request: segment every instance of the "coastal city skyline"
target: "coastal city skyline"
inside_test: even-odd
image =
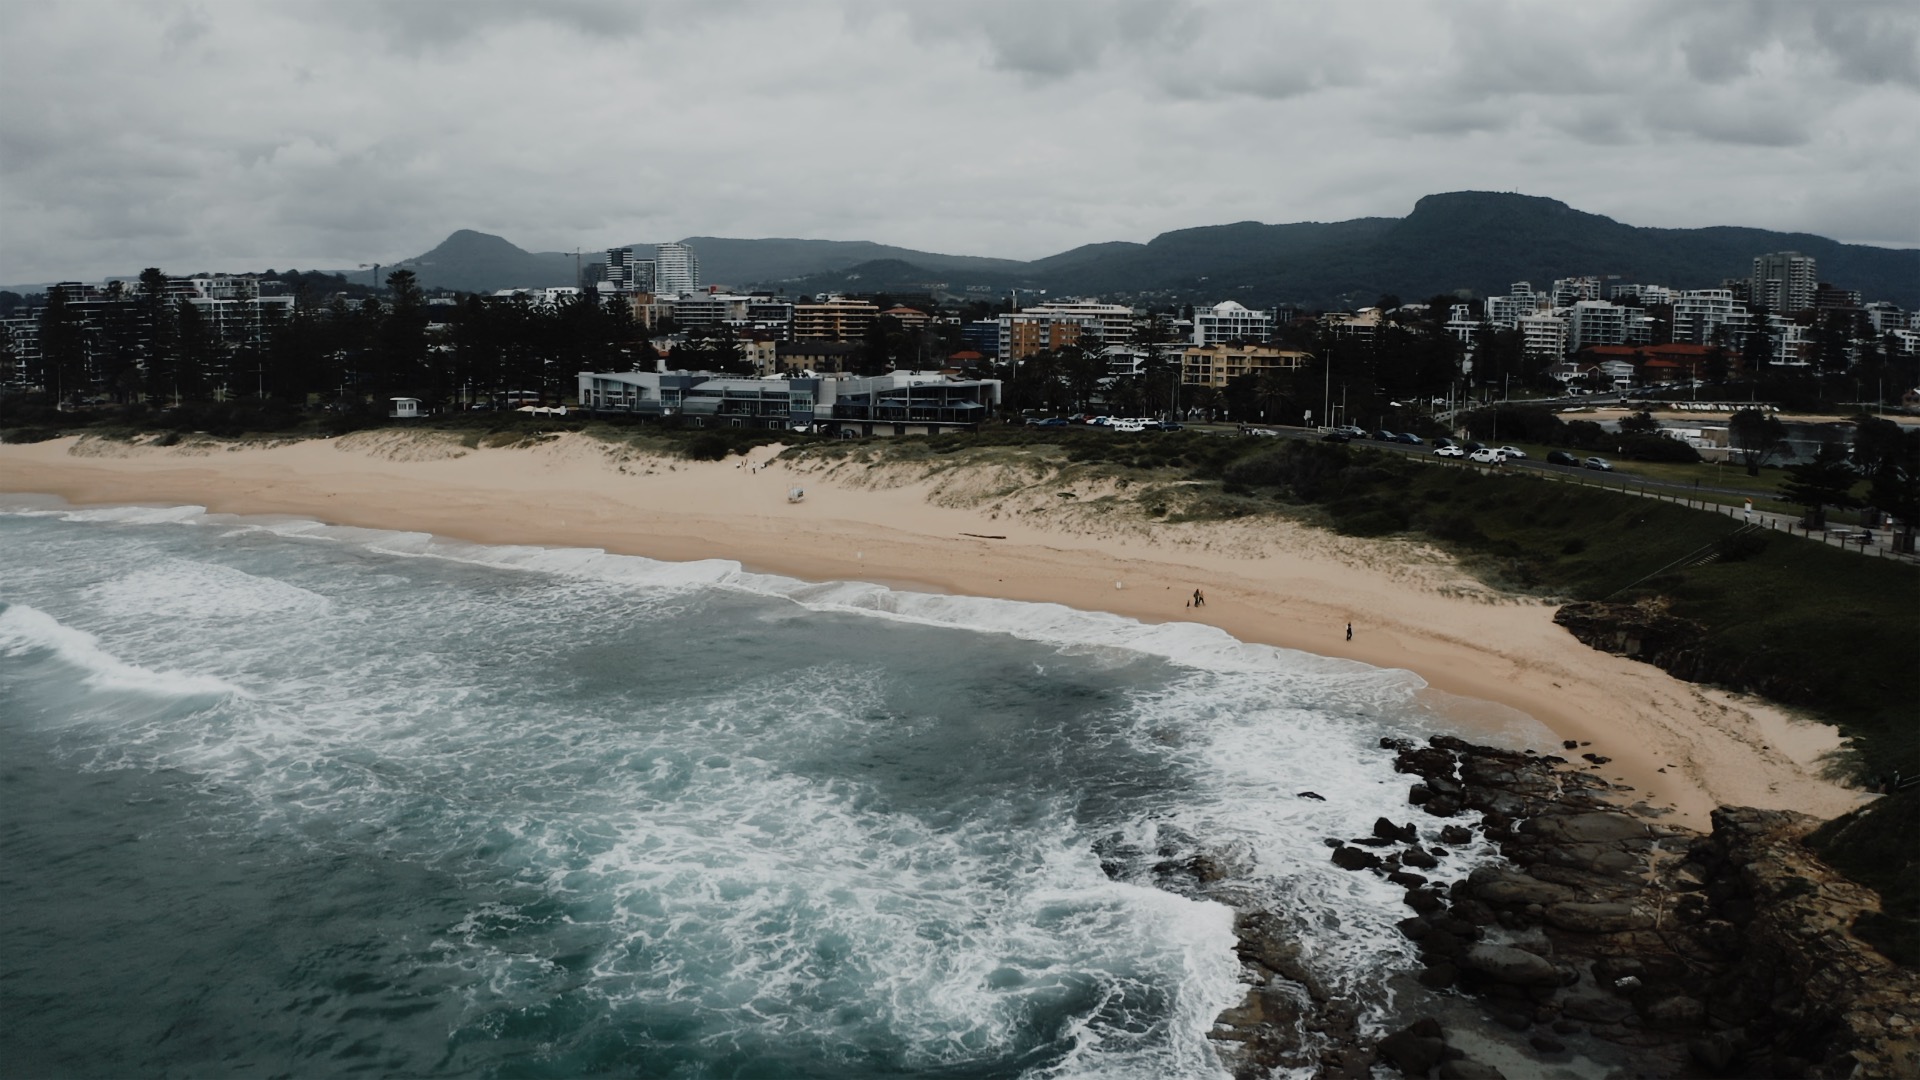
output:
[[[1904,162],[1914,158],[1920,21],[1902,4],[1620,6],[1526,18],[1502,5],[1286,7],[1165,4],[1031,10],[1000,5],[695,8],[584,4],[403,7],[332,5],[313,11],[159,5],[21,11],[0,46],[0,88],[47,104],[0,119],[0,208],[11,222],[0,282],[90,279],[149,266],[232,270],[290,265],[338,269],[413,256],[458,227],[511,236],[529,249],[558,251],[704,235],[865,240],[956,254],[1031,259],[1092,242],[1145,240],[1167,230],[1239,221],[1327,221],[1402,214],[1430,191],[1470,189],[1535,193],[1642,226],[1751,226],[1891,247],[1920,243]]]

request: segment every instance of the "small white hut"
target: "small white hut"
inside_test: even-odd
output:
[[[391,405],[389,418],[418,418],[423,415],[420,410],[421,399],[409,397],[395,397],[390,399]]]

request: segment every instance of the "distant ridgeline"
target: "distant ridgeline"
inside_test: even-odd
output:
[[[1630,226],[1547,198],[1485,191],[1427,195],[1407,217],[1268,225],[1252,221],[1172,231],[1145,243],[1096,243],[1030,262],[925,252],[861,241],[695,237],[683,241],[698,251],[704,279],[734,287],[779,287],[789,292],[1000,293],[1010,289],[1101,295],[1152,294],[1175,301],[1243,300],[1260,307],[1353,308],[1388,293],[1415,300],[1463,289],[1481,297],[1505,294],[1509,283],[1599,274],[1681,288],[1717,287],[1725,278],[1746,278],[1756,254],[1790,249],[1816,258],[1822,279],[1910,309],[1920,306],[1920,252],[1847,244],[1808,234],[1735,227],[1661,229]],[[432,251],[393,266],[413,270],[424,287],[476,291],[576,283],[574,253],[529,253],[498,237],[462,229]]]

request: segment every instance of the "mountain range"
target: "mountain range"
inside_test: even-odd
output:
[[[689,237],[705,280],[735,288],[773,288],[792,295],[846,291],[1000,296],[1015,288],[1028,295],[1097,295],[1169,302],[1212,302],[1229,298],[1260,307],[1344,308],[1371,303],[1383,293],[1418,300],[1444,293],[1503,295],[1511,282],[1525,280],[1541,287],[1556,278],[1590,275],[1682,288],[1716,287],[1726,278],[1746,278],[1755,255],[1790,249],[1816,258],[1820,280],[1907,308],[1920,307],[1920,251],[1846,244],[1810,234],[1735,227],[1664,229],[1631,226],[1542,197],[1490,192],[1454,192],[1423,197],[1405,218],[1372,217],[1327,223],[1266,224],[1252,221],[1171,231],[1144,243],[1095,243],[1033,261],[939,254],[862,241]],[[414,270],[425,287],[473,291],[568,284],[576,281],[575,254],[527,252],[496,236],[461,229],[432,251],[393,266]],[[601,251],[579,255],[586,264],[600,261]],[[652,243],[635,243],[641,257]]]

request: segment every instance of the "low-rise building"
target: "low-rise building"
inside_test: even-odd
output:
[[[977,429],[993,415],[1001,400],[1001,381],[964,379],[937,372],[899,372],[869,377],[736,378],[704,372],[581,372],[578,376],[579,403],[589,410],[622,412],[662,418],[675,417],[692,427],[744,427],[827,431],[847,437],[926,434]]]
[[[1311,358],[1311,354],[1267,344],[1221,344],[1190,347],[1182,353],[1181,385],[1225,388],[1232,379],[1277,371],[1296,371]]]

